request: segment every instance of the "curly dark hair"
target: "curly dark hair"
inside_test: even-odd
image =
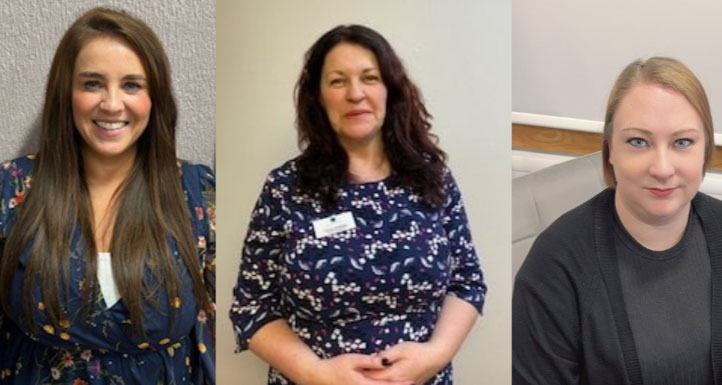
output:
[[[317,40],[305,55],[305,63],[296,87],[296,103],[298,142],[302,152],[297,161],[298,177],[295,186],[305,193],[318,196],[325,207],[330,207],[338,201],[338,189],[348,180],[348,156],[338,140],[320,100],[321,73],[326,56],[330,50],[340,43],[349,43],[361,46],[373,52],[378,62],[383,82],[387,89],[386,115],[381,129],[385,154],[390,163],[392,174],[389,180],[390,185],[410,187],[420,196],[423,202],[432,207],[441,207],[445,194],[442,178],[446,155],[437,145],[438,139],[431,131],[431,116],[424,105],[420,91],[410,80],[402,63],[388,42],[378,32],[361,25],[341,25],[330,30]]]

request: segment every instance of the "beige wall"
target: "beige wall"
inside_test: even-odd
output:
[[[614,81],[623,68],[634,59],[655,56],[672,56],[682,61],[692,69],[705,87],[711,104],[713,119],[718,122],[722,119],[722,72],[719,68],[722,61],[722,25],[718,22],[722,11],[722,2],[705,0],[669,1],[645,0],[628,1],[624,0],[590,1],[564,0],[514,0],[512,5],[513,53],[513,111],[561,117],[603,121],[607,99]],[[718,124],[716,133],[722,133],[722,126]]]
[[[325,31],[341,23],[364,23],[378,30],[390,41],[404,61],[411,75],[423,92],[429,109],[434,116],[434,131],[439,135],[441,147],[450,155],[450,164],[464,196],[476,246],[480,253],[489,291],[484,312],[455,361],[457,385],[510,384],[510,301],[511,295],[510,238],[510,183],[511,37],[511,2],[469,0],[449,2],[431,0],[343,2],[314,0],[291,2],[278,0],[241,2],[217,0],[217,107],[216,114],[218,193],[218,302],[217,359],[219,384],[265,385],[267,367],[250,353],[233,354],[234,339],[227,316],[231,291],[237,273],[240,249],[250,212],[268,171],[297,154],[292,93],[304,51]]]

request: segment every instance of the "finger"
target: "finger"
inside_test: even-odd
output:
[[[383,358],[379,356],[371,355],[353,354],[349,356],[353,360],[352,364],[355,369],[368,370],[377,370],[384,369],[385,367],[382,362]]]
[[[370,379],[377,380],[392,380],[393,378],[389,373],[389,369],[382,369],[378,370],[365,370],[360,372],[366,377]]]
[[[391,364],[397,361],[403,357],[403,347],[400,345],[395,345],[379,353],[379,355],[382,359],[382,365],[384,362],[384,358]],[[386,365],[389,366],[391,365]]]
[[[365,382],[362,382],[363,385],[414,385],[412,381],[405,381],[383,380],[378,380],[366,379]]]
[[[406,383],[411,381],[408,371],[407,373],[402,367],[390,367],[382,370],[373,370],[363,371],[362,374],[370,379],[385,381],[398,382]]]

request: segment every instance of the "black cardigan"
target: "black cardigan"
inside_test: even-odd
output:
[[[601,385],[618,384],[643,385],[639,362],[623,298],[614,245],[614,190],[607,189],[583,204],[560,217],[538,237],[516,277],[512,308],[513,384],[597,384]],[[712,287],[711,304],[711,358],[715,384],[722,384],[722,202],[698,192],[692,203],[701,220],[710,254]]]

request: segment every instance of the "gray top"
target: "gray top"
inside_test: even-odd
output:
[[[711,273],[710,258],[702,226],[696,213],[692,210],[684,235],[676,245],[664,251],[652,251],[639,244],[624,228],[615,213],[614,239],[618,257],[618,265],[622,291],[645,385],[712,384],[710,343]]]

